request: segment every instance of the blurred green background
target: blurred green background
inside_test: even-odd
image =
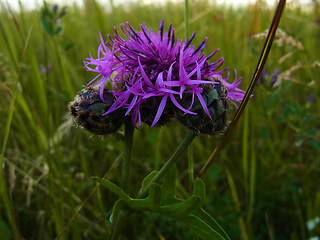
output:
[[[61,239],[108,239],[110,227],[107,221],[117,197],[103,188],[95,190],[91,176],[103,176],[116,183],[120,182],[123,142],[115,136],[97,137],[74,126],[68,112],[68,104],[81,89],[95,76],[86,71],[82,62],[91,52],[94,57],[100,42],[99,33],[113,35],[113,27],[128,20],[136,30],[143,21],[150,28],[157,31],[161,19],[165,18],[165,31],[172,22],[178,38],[185,38],[184,5],[168,1],[164,4],[129,3],[124,5],[114,5],[108,10],[94,0],[86,0],[82,7],[45,5],[41,9],[12,11],[6,4],[1,2],[0,19],[0,167],[0,239],[54,239],[65,229]],[[203,176],[207,189],[206,208],[224,228],[232,239],[277,240],[320,239],[320,64],[320,22],[319,1],[314,1],[312,5],[287,6],[280,24],[280,29],[265,68],[266,73],[257,86],[244,114],[229,140],[208,172]],[[240,8],[211,4],[206,0],[190,1],[190,33],[197,31],[193,44],[197,45],[207,36],[206,56],[220,47],[213,61],[223,56],[231,74],[230,81],[234,76],[233,69],[237,68],[238,76],[243,76],[242,88],[246,89],[253,73],[263,44],[263,33],[270,25],[274,9],[262,1]],[[135,196],[140,187],[141,180],[153,170],[161,167],[186,135],[187,130],[176,121],[165,127],[151,129],[145,125],[135,132],[130,194]],[[197,239],[192,233],[177,223],[150,213],[132,214],[128,219],[123,239]],[[211,137],[198,137],[193,144],[195,172],[199,172],[221,137]],[[187,152],[177,165],[179,175],[177,195],[183,198],[189,196],[189,179],[187,169]],[[235,109],[231,105],[230,120]]]

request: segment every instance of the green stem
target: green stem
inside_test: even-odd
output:
[[[131,120],[128,118],[126,119],[125,128],[125,133],[124,140],[125,144],[124,157],[122,163],[122,177],[121,175],[122,183],[122,188],[126,193],[127,191],[129,179],[130,169],[131,159],[132,145],[133,139],[134,127],[132,124]]]
[[[191,143],[188,147],[188,169],[189,181],[190,185],[193,183],[194,179],[194,166],[193,149],[193,144]]]
[[[55,51],[57,55],[58,65],[60,69],[61,76],[64,80],[64,81],[68,94],[69,97],[74,95],[74,89],[71,83],[71,80],[67,72],[66,73],[65,65],[63,61],[62,56],[59,51],[59,47],[57,42],[55,38],[53,37],[51,37],[51,38],[53,42]]]
[[[181,156],[186,149],[196,136],[196,133],[192,131],[189,131],[187,135],[183,141],[179,146],[174,153],[170,158],[163,166],[155,176],[146,187],[143,191],[141,189],[140,192],[138,194],[137,198],[142,198],[146,196],[152,184],[156,182],[162,178],[167,171]]]
[[[124,140],[125,144],[124,155],[122,163],[122,170],[121,175],[122,183],[122,189],[126,192],[128,191],[128,187],[130,172],[131,158],[132,146],[134,130],[134,127],[131,122],[129,118],[127,118],[125,122],[125,131]],[[110,240],[116,240],[119,238],[124,221],[123,216],[123,211],[120,211],[115,218],[114,226],[112,230],[111,236]]]
[[[141,190],[136,198],[142,198],[146,196],[152,184],[157,181],[161,179],[167,171],[181,156],[186,149],[196,136],[196,133],[190,130],[187,135],[183,141],[176,150],[167,162],[163,166],[156,175],[150,182],[142,192]],[[130,163],[131,150],[133,131],[134,130],[130,131],[129,123],[126,124],[125,139],[126,147],[125,151],[124,162],[128,162],[125,164],[123,164],[122,176],[123,180],[126,179],[123,183],[123,187],[125,187],[128,181],[128,173],[125,169],[127,165],[125,165]],[[132,212],[120,211],[118,215],[115,218],[114,226],[111,235],[111,240],[116,240],[119,238],[124,222],[125,217],[127,217]]]

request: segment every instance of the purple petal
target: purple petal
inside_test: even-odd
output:
[[[142,76],[146,82],[148,86],[153,87],[154,87],[154,86],[146,74],[141,64],[139,57],[138,58],[139,65],[140,67],[140,71],[142,75]]]
[[[135,95],[132,100],[127,111],[126,111],[125,115],[128,115],[132,109],[135,105],[137,101],[139,96],[137,95]]]
[[[211,120],[212,118],[207,107],[205,102],[204,101],[204,100],[201,94],[200,93],[196,93],[197,96],[204,110]]]
[[[186,113],[190,114],[197,115],[197,114],[188,110],[183,108],[176,100],[173,95],[169,95],[169,96],[171,100],[174,104],[176,106],[181,110]]]
[[[162,99],[159,105],[155,118],[151,126],[152,127],[157,123],[163,112],[165,107],[168,96],[169,95],[165,95]]]

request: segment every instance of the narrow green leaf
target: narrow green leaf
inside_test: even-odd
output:
[[[198,177],[195,181],[194,186],[193,195],[196,196],[200,197],[201,201],[201,205],[203,205],[205,201],[206,197],[206,190],[204,182],[199,178]]]
[[[145,177],[142,182],[142,191],[144,191],[146,187],[147,186],[148,186],[151,181],[155,176],[158,172],[159,171],[154,170]]]
[[[0,220],[0,235],[1,239],[6,240],[12,239],[13,237],[12,231],[11,230],[7,224],[6,223],[6,222],[1,219]]]
[[[230,240],[229,236],[227,234],[214,218],[208,213],[202,209],[200,209],[194,213],[194,215],[201,219],[207,224],[215,231],[219,233],[224,239]]]
[[[109,222],[113,224],[115,219],[114,220],[114,216],[119,216],[121,210],[125,208],[127,205],[123,200],[119,199],[115,204],[113,208],[112,214],[111,214],[109,218]]]
[[[67,51],[68,51],[74,47],[74,43],[63,43],[62,45],[64,50]]]
[[[58,27],[51,32],[52,35],[56,35],[62,31],[62,27],[58,26],[60,27]]]
[[[97,177],[92,177],[93,180],[99,183],[118,196],[118,197],[126,202],[129,202],[131,199],[123,190],[116,185],[110,181],[109,180]]]
[[[45,31],[46,32],[50,34],[51,34],[52,30],[52,23],[51,25],[50,21],[47,16],[42,16],[41,18],[43,27]]]
[[[33,46],[29,46],[27,50],[27,52],[26,56],[29,63],[32,76],[33,76],[31,84],[34,89],[37,89],[37,101],[39,101],[39,105],[40,105],[43,112],[44,116],[47,116],[48,112],[48,103],[46,91],[46,86],[44,81],[41,75],[40,76],[39,65],[39,61],[36,56],[35,51]]]
[[[36,123],[34,115],[33,115],[29,105],[26,100],[23,94],[18,94],[16,98],[17,103],[15,104],[18,105],[23,110],[19,112],[23,112],[26,116],[28,120],[28,121],[32,126],[34,131],[37,135],[37,139],[40,147],[41,146],[42,146],[44,150],[46,148],[47,138],[44,131],[39,124]]]
[[[151,210],[156,212],[160,209],[161,197],[161,189],[159,185],[154,183],[151,187],[149,193],[148,197],[147,197],[149,204],[149,208],[150,206]]]
[[[167,174],[164,176],[164,180],[161,186],[162,199],[166,202],[170,201],[170,200],[174,199],[175,190],[176,176],[176,167],[174,166],[169,169]]]
[[[25,56],[27,47],[28,47],[31,34],[32,30],[32,26],[28,32],[28,34],[25,40],[25,42],[22,55],[20,59],[21,61],[19,64],[17,78],[15,82],[15,86],[12,99],[9,110],[8,114],[7,123],[5,127],[5,130],[3,138],[1,151],[0,154],[0,166],[4,165],[3,164],[5,151],[7,146],[7,144],[9,137],[13,115],[14,110],[16,101],[16,98],[18,94],[18,85],[20,77],[21,71],[21,65],[22,61]],[[3,169],[0,169],[0,195],[2,198],[4,205],[6,211],[12,228],[14,232],[15,238],[16,238],[20,235],[18,229],[16,225],[13,209],[7,190],[6,183],[6,179],[4,175]],[[2,24],[0,24],[0,25],[2,29]]]
[[[161,213],[162,213],[168,216],[177,217],[181,217],[186,216],[193,211],[201,207],[201,200],[199,197],[195,196],[192,196],[187,199],[179,203],[165,206],[161,207]]]
[[[19,68],[19,64],[20,64],[18,59],[20,59],[17,53],[17,47],[14,43],[14,36],[6,29],[6,25],[4,25],[4,21],[5,22],[2,18],[2,16],[0,16],[0,31],[2,34],[3,39],[5,44],[2,45],[2,49],[7,49],[9,53],[11,59],[14,64],[16,70],[20,69]]]
[[[204,240],[226,240],[226,238],[225,238],[212,228],[205,222],[198,217],[193,215],[189,215],[191,216],[184,217],[178,220],[185,225],[195,232],[195,234]]]

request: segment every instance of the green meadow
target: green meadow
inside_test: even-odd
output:
[[[176,38],[185,38],[197,33],[193,42],[196,46],[207,36],[206,55],[220,49],[211,61],[215,61],[223,56],[230,72],[230,81],[234,80],[234,68],[243,79],[241,86],[245,91],[253,74],[275,9],[260,1],[254,5],[238,8],[215,4],[207,0],[189,1],[188,28],[185,23],[185,7],[183,3],[168,2],[161,4],[132,3],[116,5],[110,0],[107,8],[94,0],[83,1],[83,6],[58,6],[48,5],[32,10],[13,10],[1,1],[0,19],[0,240],[50,240],[54,239],[69,240],[92,240],[109,239],[111,227],[108,221],[117,197],[107,189],[97,186],[91,176],[103,177],[118,185],[121,181],[121,163],[124,145],[120,135],[96,136],[76,126],[70,116],[68,106],[75,96],[95,75],[85,69],[83,62],[90,54],[95,58],[100,43],[99,32],[106,38],[108,33],[113,37],[115,26],[120,33],[120,23],[128,21],[138,31],[141,23],[145,22],[147,26],[157,32],[161,20],[165,19],[165,32],[171,22],[175,28]],[[320,1],[314,1],[312,5],[286,5],[265,69],[265,73],[258,83],[243,115],[228,140],[208,171],[202,177],[206,187],[206,199],[204,207],[217,221],[232,239],[251,240],[320,240],[320,25]],[[177,120],[164,127],[153,128],[143,124],[134,134],[130,182],[128,192],[130,196],[136,196],[141,186],[141,181],[152,171],[161,167],[175,150],[188,132]],[[149,212],[137,212],[128,216],[121,239],[152,240],[201,239],[178,222]],[[192,160],[194,175],[201,169],[220,140],[222,136],[198,136],[177,163],[176,196],[185,199],[191,194],[189,187],[192,179],[188,165]],[[237,109],[230,103],[229,120]]]

